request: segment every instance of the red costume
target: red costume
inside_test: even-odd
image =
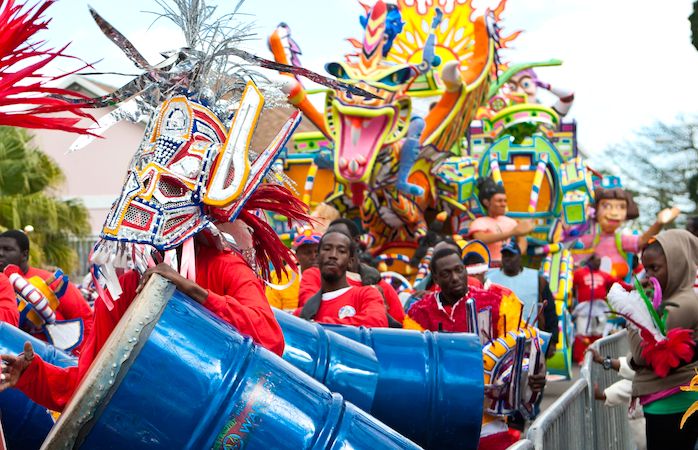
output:
[[[316,322],[332,324],[373,327],[388,327],[388,321],[382,296],[374,286],[350,286],[345,288],[323,294],[319,309],[313,318]],[[302,310],[301,306],[293,313],[299,317]]]
[[[15,292],[7,277],[2,273],[0,273],[0,322],[5,322],[17,327],[19,322],[19,315],[15,293]]]
[[[476,302],[476,308],[479,310],[485,307],[494,306],[498,305],[501,300],[501,295],[485,290],[474,287],[470,287],[467,295],[451,306],[442,304],[440,300],[440,292],[430,292],[421,299],[413,304],[408,312],[408,321],[411,320],[424,330],[450,332],[467,332],[468,330],[466,311],[466,302],[468,298],[474,298]]]
[[[80,292],[74,284],[69,283],[64,294],[60,299],[60,304],[55,312],[57,321],[75,319],[82,319],[83,325],[83,343],[74,351],[77,355],[82,348],[93,327],[93,311]],[[26,273],[21,274],[26,280],[36,276],[45,281],[53,277],[53,273],[30,266]],[[32,335],[40,340],[47,341],[45,334],[42,331]]]
[[[208,297],[202,305],[234,327],[241,333],[250,336],[255,342],[279,355],[283,353],[284,344],[282,332],[266,300],[262,284],[242,258],[235,253],[221,253],[214,249],[200,246],[196,260],[196,283],[208,291]],[[120,298],[114,302],[114,307],[110,312],[103,301],[99,300],[95,303],[95,320],[93,332],[87,337],[77,367],[63,369],[44,362],[36,355],[15,386],[36,402],[52,410],[61,411],[70,399],[98,353],[135,297],[140,277],[136,271],[130,271],[119,278],[123,292]]]
[[[312,267],[304,270],[299,290],[299,307],[302,307],[311,296],[320,291],[321,285],[321,276],[319,268]],[[393,287],[382,279],[377,285],[381,288],[384,296],[388,314],[394,319],[401,323],[404,321],[405,315],[402,303]],[[361,280],[353,277],[347,272],[347,280],[350,286],[354,286],[358,287],[362,286]]]

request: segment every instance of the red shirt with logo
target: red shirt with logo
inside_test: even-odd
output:
[[[388,321],[382,296],[374,286],[349,286],[349,287],[322,294],[322,300],[319,308],[314,318],[316,322],[322,323],[374,327],[388,327]],[[293,313],[300,316],[302,306]]]

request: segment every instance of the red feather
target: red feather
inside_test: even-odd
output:
[[[45,85],[76,72],[55,76],[42,75],[40,71],[53,60],[59,57],[71,57],[63,53],[67,46],[56,51],[52,49],[42,50],[43,41],[30,41],[38,32],[47,28],[50,19],[44,19],[41,15],[54,1],[46,0],[26,9],[24,4],[16,4],[14,0],[0,0],[0,125],[34,128],[54,129],[83,134],[92,134],[87,128],[77,125],[84,117],[94,121],[93,117],[80,109],[86,105],[78,100],[89,100],[88,96],[69,90],[50,87]],[[53,116],[57,113],[67,113],[67,116]],[[66,97],[74,100],[52,97],[48,95]]]
[[[257,188],[246,202],[238,218],[244,222],[253,229],[253,242],[256,253],[256,260],[264,278],[268,278],[269,272],[269,263],[273,266],[278,276],[286,272],[286,264],[295,271],[297,267],[294,254],[286,247],[273,229],[263,220],[250,212],[259,209],[283,215],[288,218],[289,226],[292,221],[303,222],[309,222],[308,209],[306,204],[296,197],[286,188],[280,185],[263,183]]]
[[[650,333],[642,333],[643,339],[642,348],[642,356],[650,365],[658,376],[662,378],[666,377],[671,369],[678,367],[683,362],[690,362],[693,358],[695,342],[692,337],[694,330],[678,328],[673,328],[667,334],[667,339],[658,342],[654,340]],[[650,339],[646,338],[648,334]]]

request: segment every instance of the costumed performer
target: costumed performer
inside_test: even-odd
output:
[[[494,285],[488,290],[468,286],[466,269],[459,251],[449,246],[435,251],[431,261],[431,270],[435,281],[439,287],[439,292],[428,294],[411,306],[404,324],[409,329],[449,332],[469,332],[467,308],[466,303],[468,298],[474,298],[478,312],[489,311],[492,329],[484,331],[493,339],[510,331],[520,329],[523,304],[512,292],[503,287]],[[503,418],[484,413],[479,449],[498,450],[507,448],[519,439],[519,432],[509,429]],[[545,368],[528,375],[528,384],[534,394],[542,392],[545,385]]]
[[[19,230],[9,230],[0,234],[0,271],[5,271],[9,265],[17,267],[21,276],[26,279],[37,277],[45,281],[55,280],[54,273],[30,266],[29,261],[30,241],[26,234]],[[58,306],[54,311],[56,321],[62,321],[76,319],[82,322],[83,341],[71,351],[77,355],[85,341],[85,337],[89,335],[93,326],[93,312],[89,305],[76,286],[68,281],[65,291],[60,297]],[[30,320],[26,320],[21,323],[21,328],[40,340],[47,341],[47,336],[43,330],[35,328]]]

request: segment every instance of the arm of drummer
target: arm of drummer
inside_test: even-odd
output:
[[[0,382],[0,391],[12,387],[17,388],[35,402],[53,411],[62,411],[68,402],[99,352],[126,311],[135,296],[135,292],[139,276],[134,270],[124,275],[119,279],[123,292],[118,301],[114,301],[107,291],[106,295],[110,297],[108,303],[99,298],[95,303],[94,320],[93,327],[82,346],[77,366],[65,368],[59,367],[42,360],[39,355],[35,354],[29,343],[25,344],[25,350],[21,358],[10,355],[3,355],[1,360],[10,365],[3,368],[3,375],[8,368],[7,374],[15,374]],[[27,357],[29,348],[33,356]],[[24,367],[25,361],[30,363]]]
[[[78,367],[72,367],[64,369],[45,362],[39,356],[34,353],[31,343],[26,342],[24,346],[24,352],[16,356],[3,354],[0,358],[3,362],[2,373],[0,380],[0,392],[11,387],[15,387],[26,395],[33,401],[53,411],[62,411],[65,406],[70,399],[78,383]]]

